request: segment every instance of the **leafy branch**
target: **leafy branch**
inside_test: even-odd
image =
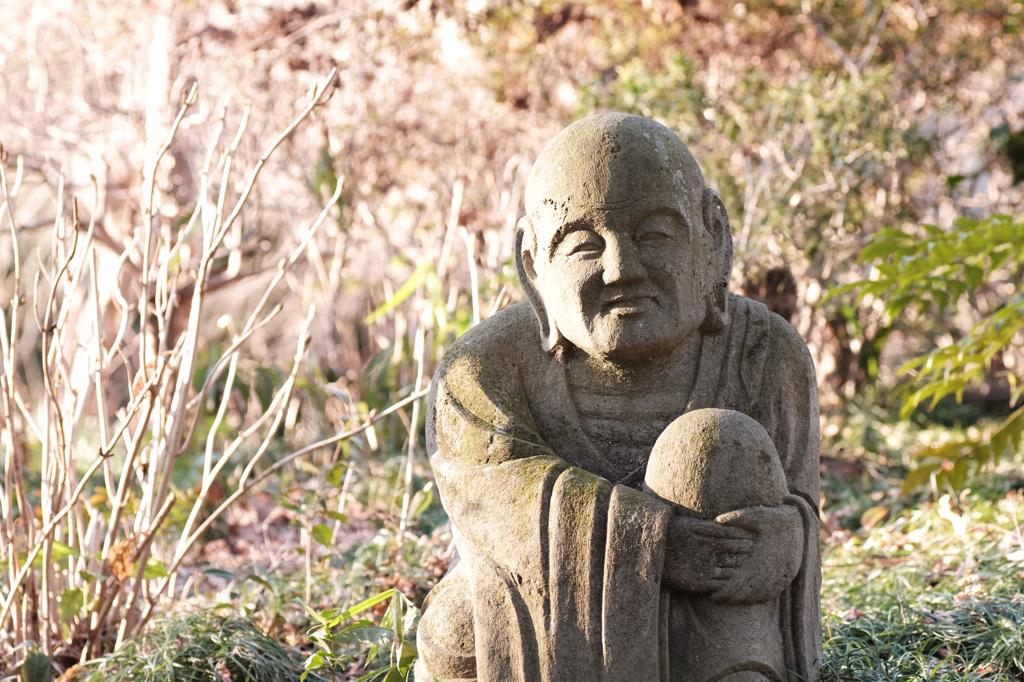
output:
[[[977,310],[981,293],[995,293],[996,304],[963,337],[908,361],[899,371],[914,378],[904,387],[901,415],[904,419],[926,401],[930,410],[945,396],[954,395],[959,403],[967,387],[977,385],[992,374],[1006,352],[1021,347],[1024,324],[1024,224],[1002,213],[983,220],[960,218],[949,231],[930,225],[923,225],[924,235],[921,239],[894,229],[882,230],[861,253],[859,262],[872,264],[871,278],[837,288],[831,296],[855,291],[860,301],[872,296],[881,301],[885,315],[891,320],[910,314],[927,315],[946,310],[966,297]],[[922,463],[908,474],[903,487],[905,493],[930,480],[938,487],[962,488],[969,468],[994,463],[1024,444],[1024,407],[1020,407],[999,424],[974,437],[963,437],[953,442],[921,449],[914,457]],[[1009,368],[998,371],[1010,385],[1010,405],[1016,405],[1024,389],[1020,376]]]

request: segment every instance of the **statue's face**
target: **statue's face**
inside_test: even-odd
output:
[[[701,279],[700,250],[691,238],[695,228],[670,200],[656,196],[645,196],[619,208],[602,205],[580,206],[567,221],[543,221],[535,225],[537,244],[536,285],[554,324],[566,339],[590,355],[616,360],[638,361],[666,353],[699,328],[706,310]]]
[[[704,319],[713,275],[710,234],[703,225],[702,200],[705,190],[701,171],[678,137],[664,126],[637,116],[604,113],[573,124],[551,142],[536,163],[526,190],[527,223],[533,230],[520,252],[522,270],[533,290],[534,303],[566,340],[590,355],[618,361],[645,361],[670,351],[698,329]]]

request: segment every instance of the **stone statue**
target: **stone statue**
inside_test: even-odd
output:
[[[669,129],[645,118],[612,113],[584,118],[557,135],[538,158],[526,188],[526,214],[517,228],[516,268],[529,301],[511,306],[469,331],[452,346],[435,375],[428,410],[428,447],[441,498],[451,518],[459,559],[428,597],[418,636],[417,681],[783,682],[819,679],[821,652],[817,502],[819,493],[818,409],[814,371],[806,346],[792,327],[764,306],[726,291],[732,265],[732,239],[724,204],[705,182],[691,153]]]

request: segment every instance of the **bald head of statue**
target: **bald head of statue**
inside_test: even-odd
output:
[[[526,216],[518,222],[516,260],[520,281],[538,316],[544,344],[548,351],[576,348],[589,355],[621,364],[643,362],[668,352],[695,333],[716,333],[728,323],[728,300],[726,289],[732,266],[732,240],[725,208],[717,194],[706,187],[701,170],[689,150],[669,128],[643,117],[608,112],[582,119],[565,129],[548,144],[533,167],[526,189]]]

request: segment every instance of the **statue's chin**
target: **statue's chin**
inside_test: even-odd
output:
[[[579,350],[595,359],[621,366],[636,365],[649,365],[654,362],[664,361],[672,355],[672,351],[681,344],[683,339],[651,337],[641,329],[626,329],[613,336],[588,339],[589,343],[574,343]]]

